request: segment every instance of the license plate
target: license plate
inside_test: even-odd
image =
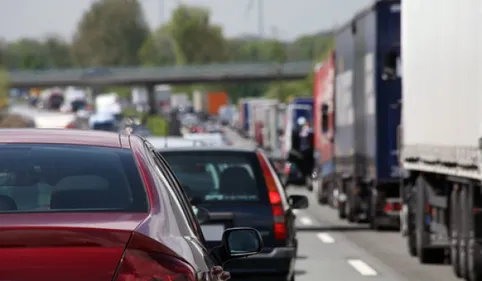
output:
[[[220,241],[222,240],[222,236],[225,229],[224,225],[201,225],[201,227],[204,237],[206,241]]]

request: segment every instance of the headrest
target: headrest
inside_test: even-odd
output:
[[[0,195],[0,211],[14,211],[18,209],[15,201],[12,197],[4,195]]]
[[[107,208],[111,208],[118,203],[113,201],[108,191],[104,190],[60,190],[52,193],[50,205],[50,209],[84,209]]]
[[[251,176],[246,168],[242,167],[229,167],[222,172],[220,178],[220,192],[228,194],[252,194],[253,192],[258,193],[252,189],[256,189],[256,184],[254,180]]]

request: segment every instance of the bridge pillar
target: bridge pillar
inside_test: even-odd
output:
[[[149,114],[150,115],[157,115],[158,113],[158,107],[156,103],[155,92],[155,84],[147,84],[145,85],[148,96]]]

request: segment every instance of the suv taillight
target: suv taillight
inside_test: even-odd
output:
[[[149,281],[153,280],[160,281],[196,281],[196,275],[193,269],[189,264],[182,260],[173,256],[174,254],[171,250],[151,239],[141,234],[134,233],[122,258],[114,280],[117,281]]]
[[[263,173],[268,190],[269,200],[271,204],[272,208],[272,212],[274,219],[274,233],[275,239],[279,240],[283,240],[287,239],[287,231],[286,227],[285,216],[283,207],[281,203],[281,196],[279,192],[272,172],[269,166],[268,161],[259,151],[257,154]]]

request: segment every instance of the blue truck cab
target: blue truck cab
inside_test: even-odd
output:
[[[399,225],[399,214],[401,207],[399,187],[399,166],[397,150],[397,140],[401,114],[401,79],[386,79],[386,66],[400,58],[400,1],[388,0],[380,0],[358,14],[348,23],[340,29],[335,38],[335,136],[334,140],[335,150],[335,171],[338,181],[338,206],[339,216],[350,221],[368,221],[371,227],[377,229],[382,226]]]

